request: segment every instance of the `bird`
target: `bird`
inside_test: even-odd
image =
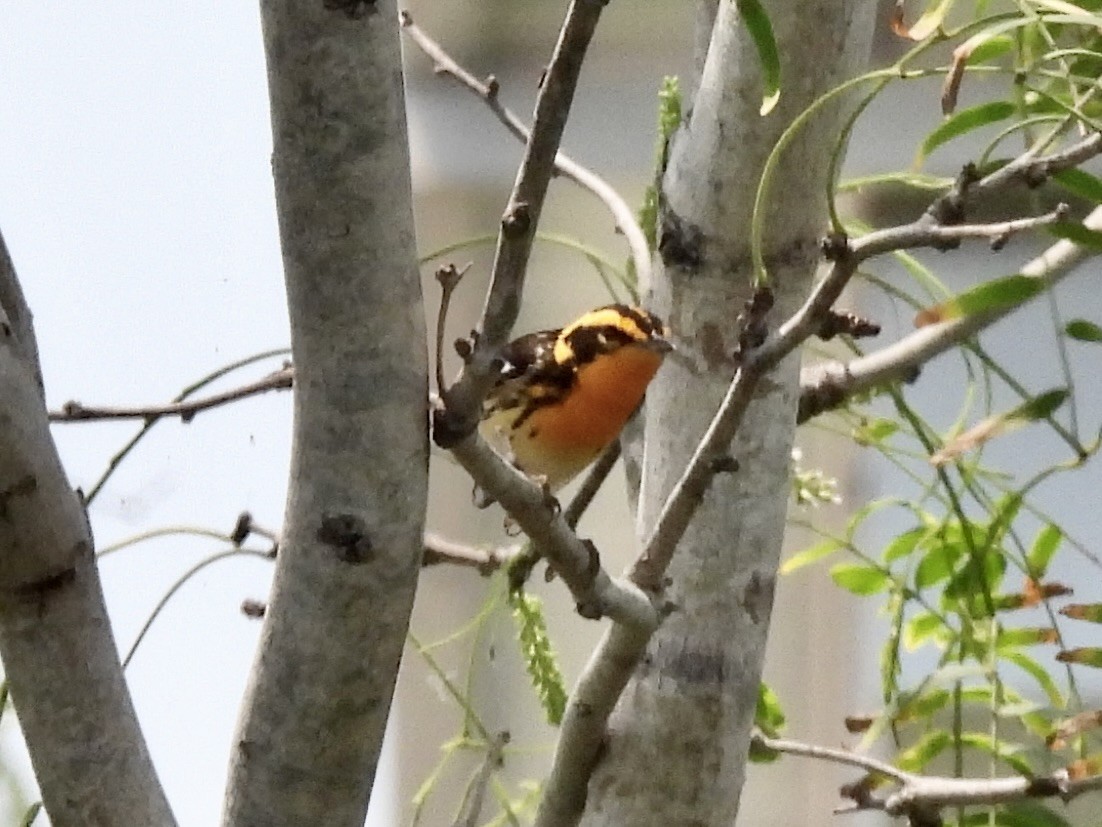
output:
[[[646,389],[672,348],[669,328],[654,313],[626,304],[611,304],[587,312],[565,327],[526,334],[505,345],[499,354],[500,372],[484,402],[479,430],[494,449],[530,477],[555,492],[583,471],[617,436],[643,400]]]

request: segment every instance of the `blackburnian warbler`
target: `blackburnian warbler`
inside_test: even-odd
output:
[[[530,333],[511,342],[501,351],[501,374],[484,403],[480,431],[498,452],[512,460],[519,469],[555,490],[573,479],[614,440],[642,400],[647,387],[671,349],[667,329],[659,318],[638,308],[617,304],[592,310],[564,328]]]

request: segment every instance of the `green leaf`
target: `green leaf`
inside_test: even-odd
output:
[[[988,615],[984,594],[990,595],[997,589],[1006,571],[1007,559],[999,549],[991,549],[985,552],[980,550],[974,558],[970,555],[968,560],[962,564],[943,590],[943,599],[966,601],[972,616],[979,617]]]
[[[935,730],[924,734],[913,746],[897,755],[895,762],[896,766],[905,771],[912,772],[921,772],[934,758],[951,745],[952,739],[947,731]]]
[[[1061,388],[1051,390],[1035,396],[1005,415],[1006,419],[1033,421],[1051,416],[1054,411],[1060,407],[1068,397],[1070,392],[1066,389]]]
[[[948,578],[952,573],[960,556],[959,551],[955,545],[943,542],[935,546],[928,552],[924,556],[915,570],[914,579],[916,587],[920,589],[934,585]]]
[[[980,750],[999,759],[1007,764],[1020,774],[1025,775],[1033,775],[1033,769],[1027,760],[1020,756],[1023,749],[1022,745],[1002,740],[994,740],[988,733],[974,732],[965,732],[960,734],[960,741],[967,746]]]
[[[882,557],[886,564],[911,554],[921,539],[929,533],[925,527],[916,527],[898,535],[885,547]]]
[[[837,193],[843,193],[862,190],[867,187],[892,186],[911,188],[926,191],[941,192],[949,189],[953,184],[953,179],[924,173],[904,171],[898,172],[879,173],[844,180],[839,183],[836,189]]]
[[[759,691],[755,714],[755,725],[770,737],[776,737],[781,734],[786,722],[786,718],[777,695],[768,685],[763,682],[759,686]]]
[[[914,167],[919,167],[936,148],[951,140],[981,127],[1007,119],[1015,114],[1016,110],[1015,104],[1009,101],[993,101],[961,110],[949,118],[931,132],[922,143]]]
[[[1069,337],[1086,342],[1102,342],[1102,327],[1094,323],[1081,319],[1075,319],[1068,322],[1065,328],[1065,332]]]
[[[827,538],[814,545],[795,554],[784,562],[780,568],[780,574],[788,574],[826,557],[843,548],[843,544],[831,538]]]
[[[1024,646],[1029,646],[1055,643],[1057,639],[1057,631],[1051,627],[1027,627],[1023,628],[1006,628],[998,630],[996,644],[999,652],[1018,648]]]
[[[899,423],[894,420],[883,418],[876,418],[866,421],[853,429],[852,437],[857,444],[862,445],[879,444],[899,430]]]
[[[1010,52],[1016,43],[1010,35],[1002,34],[982,41],[971,50],[966,61],[967,65],[978,65],[996,59]]]
[[[1081,246],[1094,250],[1102,250],[1102,232],[1091,229],[1078,222],[1066,222],[1062,221],[1047,225],[1048,232],[1056,237],[1069,240]]]
[[[878,568],[862,564],[840,563],[831,568],[830,575],[837,585],[855,594],[864,596],[871,595],[884,590],[889,587],[892,582],[890,575]]]
[[[1012,650],[998,653],[1000,658],[1016,665],[1032,677],[1044,692],[1052,706],[1057,709],[1065,708],[1066,702],[1059,688],[1049,672],[1030,656],[1019,650]]]
[[[902,702],[899,710],[893,718],[898,722],[905,722],[917,719],[928,718],[936,712],[947,706],[952,696],[948,690],[940,689],[926,692],[919,696],[909,698]]]
[[[510,590],[508,600],[518,627],[518,636],[527,670],[550,724],[557,727],[560,723],[566,706],[567,696],[563,679],[548,636],[539,598],[520,590]]]
[[[940,617],[933,612],[923,611],[908,620],[903,629],[903,643],[906,649],[912,651],[918,648],[929,639],[936,636],[943,631],[949,631],[948,627],[944,624]]]
[[[1027,555],[1027,559],[1030,576],[1038,580],[1046,573],[1052,557],[1062,541],[1063,535],[1059,527],[1051,523],[1046,523],[1039,531]]]
[[[1056,660],[1063,663],[1072,663],[1079,664],[1096,668],[1102,668],[1102,647],[1080,647],[1058,652],[1056,656]]]
[[[983,283],[942,303],[923,310],[916,316],[915,325],[919,327],[964,316],[999,311],[1018,306],[1042,291],[1045,286],[1043,280],[1021,274],[1016,274]]]
[[[1059,171],[1052,176],[1056,182],[1073,194],[1095,203],[1102,203],[1102,180],[1095,176],[1080,169],[1073,168]]]
[[[996,827],[1071,827],[1071,822],[1057,814],[1041,803],[1026,800],[1006,805],[996,813]],[[988,825],[987,813],[979,812],[972,815],[980,817],[979,825]]]
[[[762,73],[763,89],[763,98],[759,114],[764,116],[770,113],[777,104],[780,94],[780,60],[777,45],[770,21],[759,0],[735,0],[741,18],[748,30],[755,45]]]
[[[896,35],[910,39],[917,42],[926,39],[942,26],[946,16],[956,0],[937,0],[937,2],[930,2],[920,17],[914,24],[908,27],[902,22],[902,3],[899,7],[898,17],[892,19],[892,29]]]
[[[759,691],[755,714],[754,724],[766,736],[774,738],[780,734],[784,727],[786,719],[777,696],[767,684],[762,681],[759,685]],[[749,754],[750,760],[755,763],[768,763],[776,760],[780,757],[779,753],[752,742]]]

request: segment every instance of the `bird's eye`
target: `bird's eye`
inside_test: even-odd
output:
[[[609,342],[607,335],[603,333],[599,333],[597,337],[598,343],[601,348],[605,348],[608,346]]]

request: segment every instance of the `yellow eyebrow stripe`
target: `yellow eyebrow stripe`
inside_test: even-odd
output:
[[[609,307],[588,312],[562,330],[555,344],[553,355],[557,363],[564,364],[573,358],[574,352],[568,341],[571,334],[580,328],[615,327],[637,342],[645,342],[649,337],[631,317],[614,308]]]

